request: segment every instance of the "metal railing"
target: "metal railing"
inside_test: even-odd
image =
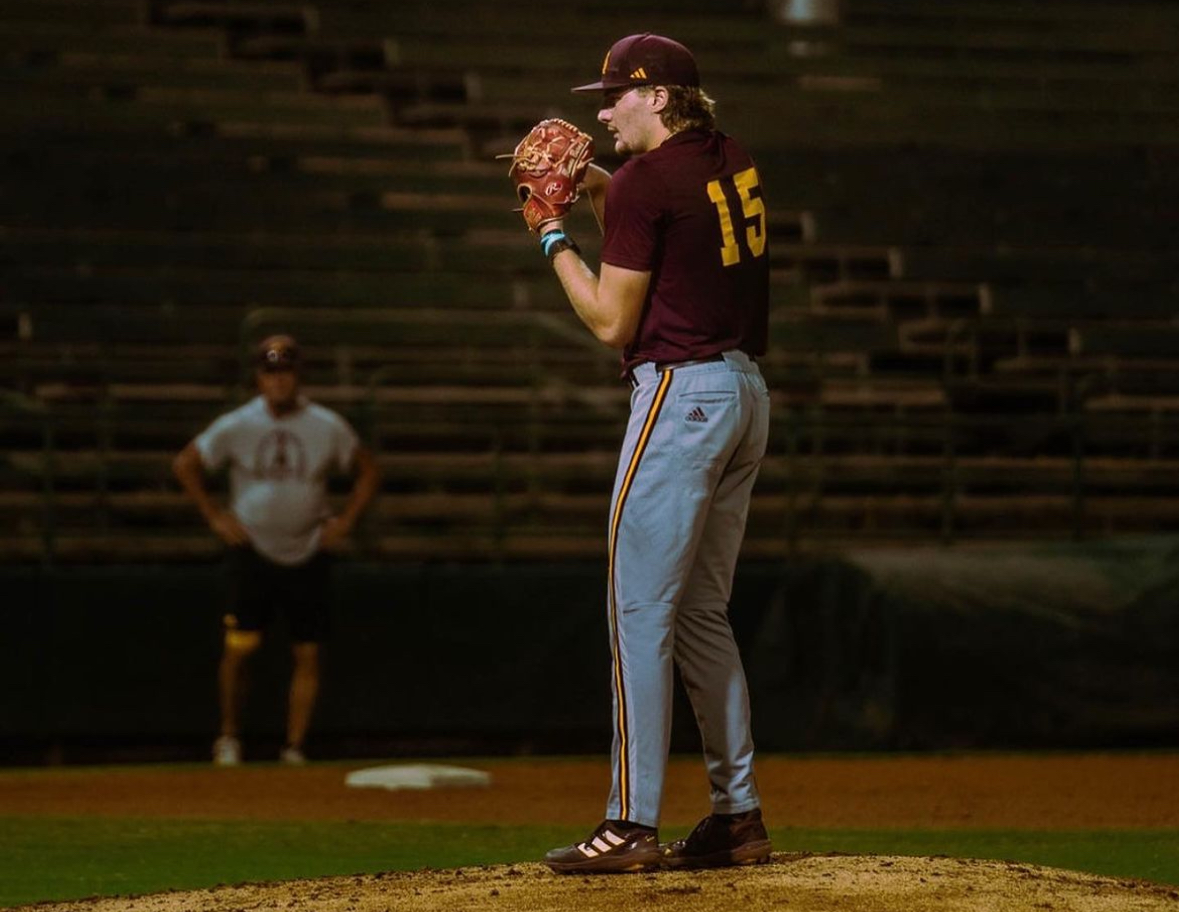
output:
[[[1103,533],[1101,508],[1123,497],[1129,505],[1120,511],[1122,526],[1140,531],[1175,531],[1179,526],[1179,415],[1142,418],[1120,415],[864,415],[779,409],[773,415],[770,446],[753,506],[780,516],[775,529],[784,551],[800,550],[832,533],[813,526],[828,505],[843,502],[886,513],[890,503],[921,502],[926,523],[895,528],[896,538],[948,544],[972,539],[972,512],[987,502],[1013,509],[1011,520],[993,519],[998,537],[1021,537],[1032,501],[1051,498],[1056,515],[1039,518],[1058,538],[1080,539]],[[0,405],[9,445],[4,461],[11,489],[23,491],[27,519],[35,514],[41,561],[57,560],[67,491],[87,490],[96,512],[85,525],[87,535],[105,536],[113,530],[107,516],[115,451],[109,441],[148,419],[116,404],[82,412],[8,398]],[[486,457],[465,483],[490,499],[492,551],[513,533],[506,504],[511,495],[545,497],[553,480],[543,418],[538,415],[509,430],[494,423],[471,423],[470,434]],[[63,470],[70,444],[84,425],[87,442],[83,469]],[[379,429],[387,407],[370,398],[356,412],[371,419],[370,430]],[[144,467],[144,485],[159,487],[167,474],[166,460]],[[623,419],[613,426],[603,425],[602,449],[616,446]],[[869,536],[854,525],[834,534],[846,542]],[[586,487],[600,486],[608,495],[609,478],[594,476]],[[887,538],[891,532],[885,520],[872,533]],[[371,440],[377,450],[393,449],[378,436]],[[120,484],[134,484],[123,465]],[[596,473],[603,474],[602,459],[595,460]],[[767,535],[763,527],[750,535]]]
[[[1151,505],[1150,515],[1122,525],[1166,531],[1179,527],[1179,410],[1145,409],[1138,413],[1084,410],[1093,380],[1061,371],[1054,410],[1034,413],[970,414],[947,406],[909,411],[778,405],[773,412],[770,449],[754,501],[780,518],[773,531],[788,552],[822,536],[812,522],[827,502],[859,500],[867,508],[909,497],[921,500],[927,522],[904,533],[923,541],[950,544],[972,537],[971,512],[981,500],[1008,501],[1051,494],[1057,505],[1055,534],[1075,540],[1101,532],[1103,503],[1120,497]],[[485,448],[483,489],[490,502],[492,551],[512,535],[509,496],[521,491],[543,497],[550,482],[546,456],[561,430],[552,425],[553,414],[572,415],[603,433],[593,445],[603,451],[616,447],[626,420],[626,388],[610,384],[616,356],[596,344],[579,326],[557,315],[525,311],[465,313],[461,322],[445,310],[310,310],[303,308],[258,308],[242,322],[240,336],[242,394],[252,387],[249,354],[256,339],[267,331],[305,332],[315,348],[329,347],[337,336],[347,345],[394,340],[402,327],[427,327],[477,346],[480,327],[515,339],[527,381],[497,414],[482,418],[456,400],[437,408],[453,408],[457,423],[469,423],[470,445]],[[8,445],[3,461],[12,485],[23,493],[25,522],[34,514],[41,561],[56,561],[63,524],[63,457],[82,445],[87,451],[86,479],[71,482],[91,494],[96,513],[86,528],[96,536],[111,533],[109,501],[114,463],[127,430],[159,417],[107,396],[88,406],[50,403],[16,393],[0,397],[0,417]],[[404,407],[394,367],[379,364],[353,383],[344,410],[379,453],[399,446],[383,431]],[[980,358],[976,321],[962,320],[947,328],[942,384],[979,378]],[[570,373],[546,367],[544,357],[558,347],[602,360],[602,383],[579,385]],[[165,468],[157,469],[153,484],[172,482]],[[1001,534],[1020,535],[1020,524],[1013,520]],[[177,451],[189,438],[178,436],[166,444]],[[184,433],[198,429],[194,411]],[[842,533],[852,541],[860,532],[851,527]],[[498,419],[510,413],[510,427]]]

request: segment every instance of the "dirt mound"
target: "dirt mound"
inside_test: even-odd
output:
[[[971,912],[1044,909],[1061,912],[1175,912],[1179,907],[1179,890],[1143,882],[1113,879],[1018,863],[939,858],[778,854],[767,865],[746,868],[595,877],[554,875],[538,863],[392,873],[265,884],[247,884],[197,891],[37,905],[36,912],[233,912],[254,909],[298,909],[313,912],[448,912],[457,909],[521,912],[601,912],[658,907],[661,912],[697,912],[740,909],[746,912],[788,909],[792,912]]]

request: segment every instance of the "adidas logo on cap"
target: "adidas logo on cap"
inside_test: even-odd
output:
[[[699,74],[693,54],[683,45],[672,39],[649,33],[641,33],[627,36],[615,42],[603,59],[600,81],[572,88],[574,92],[607,91],[612,89],[639,85],[700,86]]]

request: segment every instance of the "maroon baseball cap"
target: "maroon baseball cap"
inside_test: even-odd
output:
[[[623,37],[611,47],[603,62],[600,81],[572,88],[573,92],[587,92],[648,85],[668,85],[699,86],[699,74],[694,57],[685,46],[671,39],[648,33]]]
[[[297,370],[300,363],[300,353],[298,345],[294,338],[285,334],[269,336],[260,342],[256,350],[256,361],[258,368],[265,372],[274,372],[288,370]]]

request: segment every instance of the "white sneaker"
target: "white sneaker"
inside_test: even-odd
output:
[[[307,758],[301,749],[293,746],[286,746],[279,752],[279,761],[285,765],[300,766],[307,764]]]
[[[224,767],[231,767],[240,765],[242,761],[242,755],[241,742],[234,736],[221,736],[213,743],[212,756],[214,765]]]

